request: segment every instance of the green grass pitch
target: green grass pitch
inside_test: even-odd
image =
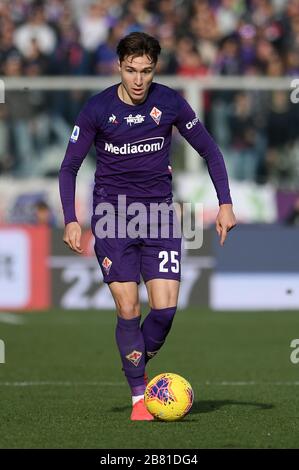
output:
[[[188,379],[194,388],[195,400],[191,413],[182,421],[170,423],[160,422],[130,422],[131,401],[128,387],[122,374],[120,361],[114,339],[115,314],[111,312],[80,311],[68,312],[55,310],[44,313],[19,314],[25,323],[17,324],[0,323],[0,338],[5,341],[6,363],[0,365],[0,448],[158,448],[162,449],[183,448],[193,449],[208,448],[298,448],[299,392],[299,366],[290,362],[291,340],[299,337],[299,312],[217,313],[200,309],[189,309],[177,313],[172,330],[162,351],[148,365],[149,378],[161,372],[175,372]]]

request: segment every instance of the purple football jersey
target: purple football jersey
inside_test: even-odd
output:
[[[172,183],[170,153],[172,126],[175,125],[183,136],[206,161],[209,173],[216,190],[219,204],[231,203],[230,193],[227,174],[223,157],[218,147],[185,99],[176,91],[163,85],[152,83],[147,98],[142,104],[132,105],[123,102],[119,97],[117,91],[119,84],[112,86],[89,99],[78,116],[61,167],[59,175],[60,192],[66,224],[76,220],[75,207],[75,186],[77,173],[93,142],[96,149],[96,165],[94,191],[94,206],[104,193],[112,200],[120,194],[126,195],[129,200],[164,200],[172,197]]]

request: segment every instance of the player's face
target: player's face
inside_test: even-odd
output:
[[[150,57],[145,55],[137,57],[127,56],[119,65],[119,69],[121,76],[121,82],[119,93],[121,99],[130,104],[137,104],[141,103],[146,99],[150,85],[151,85],[154,75],[156,64],[151,61]]]

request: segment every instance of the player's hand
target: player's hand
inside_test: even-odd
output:
[[[64,243],[69,246],[69,248],[78,253],[82,253],[84,251],[81,247],[81,228],[78,222],[69,222],[65,227],[63,239]]]
[[[216,230],[220,238],[220,245],[223,246],[227,236],[227,234],[230,230],[236,226],[236,219],[232,208],[232,204],[224,204],[220,206],[218,214],[216,220]]]

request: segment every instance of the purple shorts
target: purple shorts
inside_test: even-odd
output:
[[[136,214],[132,215],[122,212],[113,204],[113,208],[107,210],[104,214],[92,216],[91,226],[95,239],[94,249],[103,274],[104,283],[109,283],[114,281],[123,282],[133,281],[139,284],[141,273],[144,282],[158,278],[180,280],[181,265],[181,236],[176,215],[173,210],[168,213],[167,206],[172,208],[172,204],[166,204],[165,209],[159,217],[152,219],[149,213],[150,204],[141,218],[140,213],[137,224]]]

